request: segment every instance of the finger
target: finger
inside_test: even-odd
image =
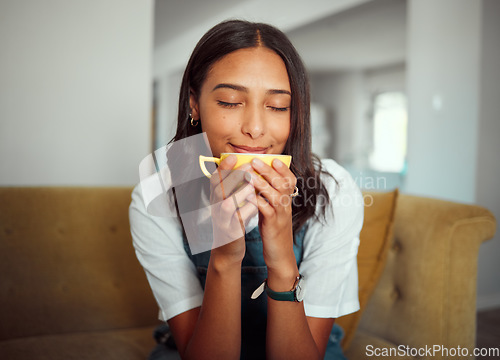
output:
[[[247,204],[247,200],[248,200],[255,196],[255,188],[250,183],[246,186],[237,192],[232,196],[218,202],[214,206],[215,211],[213,213],[213,214],[217,223],[222,224],[229,225],[234,215],[238,210],[240,208]]]
[[[296,183],[296,179],[294,175],[290,170],[284,163],[277,159],[273,159],[272,167],[266,164],[257,158],[252,160],[252,167],[274,188],[280,192],[284,194],[291,194]]]
[[[262,179],[258,176],[253,176],[252,183],[258,193],[258,197],[260,197],[265,201],[277,211],[281,212],[284,209],[286,213],[291,212],[291,207],[293,199],[288,193],[284,194],[278,191],[269,185],[266,181]]]
[[[255,200],[257,205],[258,211],[266,218],[270,218],[276,215],[276,211],[275,209],[266,199],[261,196],[257,196]]]
[[[228,226],[233,215],[236,209],[233,198],[228,198],[213,205],[214,212],[212,212],[212,216],[215,223],[219,224],[220,226],[224,227]]]
[[[255,174],[251,174],[252,180],[251,178],[251,183],[257,191],[258,195],[262,197],[274,206],[278,206],[279,202],[281,196],[288,196],[282,194],[268,183],[265,179]]]
[[[295,176],[288,166],[285,165],[282,161],[278,159],[274,159],[272,163],[272,166],[279,175],[286,180],[285,182],[287,187],[292,189],[296,186],[297,180]]]
[[[213,203],[227,198],[243,187],[248,183],[245,176],[246,172],[252,168],[247,164],[235,170],[218,170],[216,174],[212,177],[211,182],[213,197],[212,196]]]
[[[237,159],[235,155],[231,155],[221,161],[217,168],[212,174],[211,178],[211,182],[215,185],[223,180],[225,176],[226,176],[230,173],[226,172],[222,172],[222,170],[232,170],[235,165],[237,161]]]
[[[250,219],[255,216],[258,212],[259,211],[255,200],[253,201],[246,201],[244,205],[242,207],[238,208],[237,212],[238,212],[245,225],[247,225]]]
[[[237,157],[234,155],[230,155],[221,161],[218,167],[218,169],[225,170],[229,170],[233,169],[236,164],[237,160]]]
[[[252,184],[248,183],[247,182],[246,186],[241,189],[233,194],[232,196],[239,208],[240,204],[244,203],[244,202],[249,200],[252,196],[255,196],[255,188]]]
[[[234,211],[235,207],[234,203],[233,198],[227,198],[221,205],[220,203],[220,208],[225,210],[219,213],[217,217],[212,219],[212,223],[214,228],[214,233],[218,234],[217,238],[219,243],[228,243],[232,241],[236,240],[242,237],[245,233],[245,229],[243,220],[239,212]]]
[[[254,186],[258,194],[265,194],[266,198],[270,196],[273,191],[276,192],[277,190],[272,187],[267,180],[263,178],[256,173],[249,173],[248,177],[250,177],[250,184]]]

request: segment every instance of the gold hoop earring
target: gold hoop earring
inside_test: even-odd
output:
[[[191,126],[195,127],[198,126],[199,122],[198,120],[193,119],[191,114],[189,114],[189,117]]]

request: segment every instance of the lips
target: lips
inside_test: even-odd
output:
[[[231,144],[231,145],[237,153],[254,153],[265,154],[268,149],[268,147],[253,147],[241,145],[237,145]]]

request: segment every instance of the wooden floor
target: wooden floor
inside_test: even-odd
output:
[[[500,308],[490,310],[478,312],[477,317],[477,333],[476,348],[500,348]],[[476,359],[500,359],[500,357],[484,356],[482,357],[480,356]]]

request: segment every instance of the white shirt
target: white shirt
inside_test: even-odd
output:
[[[357,255],[359,236],[363,222],[364,207],[362,194],[349,173],[333,160],[322,160],[323,169],[334,177],[322,175],[322,180],[327,188],[330,200],[325,219],[319,222],[313,218],[309,219],[303,243],[303,258],[298,270],[306,280],[304,306],[306,315],[321,318],[336,318],[359,310],[358,292]],[[160,309],[159,318],[164,321],[189,310],[201,306],[203,298],[203,290],[198,279],[196,268],[189,258],[184,248],[181,224],[176,216],[166,217],[153,216],[147,213],[142,196],[141,186],[137,185],[133,192],[129,213],[133,243],[137,257],[145,270],[148,280]]]

